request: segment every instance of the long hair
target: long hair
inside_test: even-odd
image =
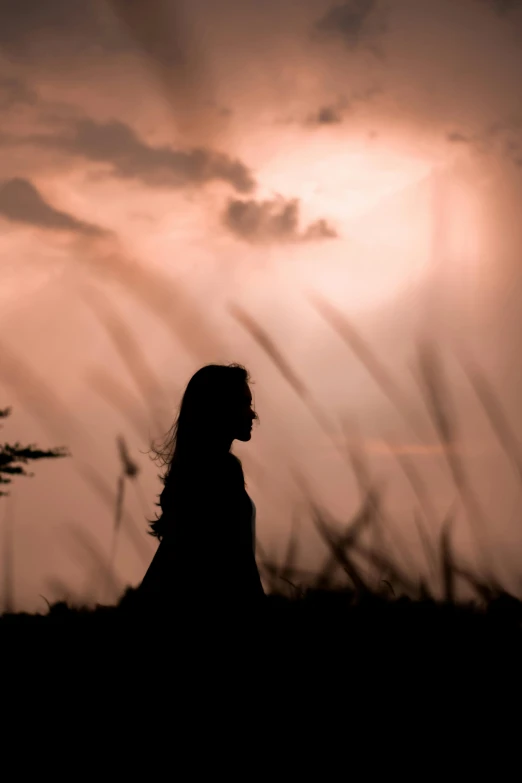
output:
[[[228,365],[210,364],[201,368],[192,376],[184,392],[176,419],[160,445],[150,448],[154,455],[153,459],[164,468],[160,477],[165,487],[175,482],[177,476],[181,482],[183,474],[190,477],[191,473],[196,470],[197,460],[205,453],[209,453],[214,445],[218,444],[227,431],[227,427],[241,399],[241,395],[245,385],[249,383],[250,377],[246,368],[239,364],[234,363]],[[150,534],[161,539],[165,530],[161,517],[150,522],[151,529]],[[163,508],[164,489],[157,505]]]

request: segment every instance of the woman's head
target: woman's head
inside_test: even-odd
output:
[[[155,452],[168,467],[174,462],[182,461],[188,457],[201,455],[210,452],[221,452],[228,451],[234,439],[245,441],[250,440],[253,421],[257,419],[257,415],[253,409],[248,372],[243,366],[236,364],[226,365],[210,364],[199,369],[191,378],[183,395],[177,419],[162,449]]]

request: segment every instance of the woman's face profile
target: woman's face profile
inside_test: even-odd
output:
[[[237,413],[234,418],[234,431],[233,438],[245,442],[251,440],[251,435],[253,422],[257,417],[255,412],[252,407],[252,395],[248,383],[245,383],[237,408]]]

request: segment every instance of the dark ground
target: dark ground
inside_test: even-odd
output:
[[[0,644],[2,649],[4,713],[13,716],[9,728],[24,735],[34,720],[36,736],[51,730],[50,761],[74,757],[67,769],[78,776],[93,757],[101,754],[108,762],[97,761],[96,776],[137,775],[140,754],[148,756],[147,777],[271,777],[388,777],[410,773],[417,779],[485,775],[504,780],[503,766],[517,757],[520,744],[522,621],[522,602],[503,593],[482,606],[379,596],[356,597],[353,592],[309,592],[297,600],[271,594],[261,609],[207,612],[204,607],[182,614],[139,615],[135,610],[131,589],[117,607],[99,607],[93,611],[72,609],[62,602],[52,606],[46,615],[4,615],[0,620]],[[73,753],[69,738],[71,731],[80,747]],[[486,756],[493,759],[493,772],[486,772]]]

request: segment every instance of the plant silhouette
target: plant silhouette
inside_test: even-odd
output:
[[[0,484],[6,485],[11,483],[14,476],[32,476],[33,474],[26,471],[25,467],[28,463],[45,459],[51,459],[64,457],[69,455],[67,451],[64,447],[55,448],[47,450],[42,450],[33,445],[22,446],[17,442],[12,445],[6,443],[0,444]],[[8,417],[11,412],[10,408],[0,410],[0,419]],[[0,490],[0,496],[5,496],[9,493]]]

